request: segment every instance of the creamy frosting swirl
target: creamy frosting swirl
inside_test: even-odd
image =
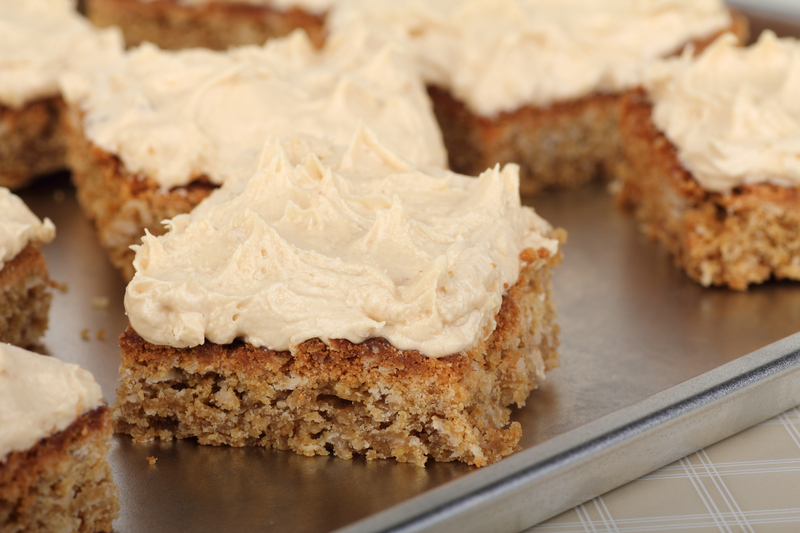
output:
[[[50,242],[55,236],[55,228],[52,222],[46,218],[42,223],[30,210],[21,199],[6,188],[0,187],[0,269],[30,243],[40,244]]]
[[[0,463],[4,463],[9,453],[28,449],[42,439],[67,428],[79,416],[103,404],[102,391],[89,372],[73,364],[64,363],[53,357],[39,355],[8,344],[0,343],[0,429]]]
[[[170,220],[166,236],[145,236],[133,262],[137,272],[126,291],[125,304],[132,327],[148,342],[188,348],[209,341],[223,345],[240,338],[251,345],[289,351],[309,338],[344,338],[357,343],[373,337],[384,337],[399,349],[415,349],[428,356],[440,357],[466,350],[492,331],[505,288],[518,282],[522,249],[558,251],[559,242],[546,236],[551,227],[530,208],[520,206],[517,165],[487,170],[477,179],[434,168],[420,171],[381,145],[367,129],[360,127],[348,148],[331,148],[320,158],[313,139],[297,136],[267,145],[262,159],[264,166],[252,179],[226,183],[190,213]]]
[[[114,59],[123,52],[122,39],[118,29],[97,30],[74,10],[74,2],[67,0],[5,0],[0,3],[0,104],[17,109],[34,100],[56,96],[59,92],[58,79],[65,72],[73,70],[92,69]]]
[[[423,76],[428,83],[439,85],[449,90],[477,114],[490,115],[528,105],[547,105],[557,101],[578,98],[597,92],[617,92],[637,85],[642,81],[643,67],[651,60],[676,51],[690,40],[712,34],[731,25],[730,15],[722,0],[436,0],[350,0],[331,10],[330,25],[333,34],[362,26],[408,41],[415,52]]]
[[[185,185],[202,174],[218,185],[231,177],[248,178],[255,172],[263,144],[268,136],[285,136],[295,132],[328,138],[334,144],[347,144],[360,121],[374,129],[391,148],[415,163],[446,166],[446,154],[427,94],[405,53],[396,44],[375,45],[374,37],[358,31],[331,39],[321,52],[315,49],[304,32],[298,31],[286,38],[271,40],[263,47],[251,46],[220,52],[199,49],[174,52],[162,51],[151,45],[142,45],[106,71],[66,77],[63,84],[66,100],[79,104],[85,112],[84,128],[86,136],[97,146],[120,157],[130,173],[144,173],[166,188]]]
[[[680,161],[706,190],[722,192],[743,184],[765,182],[786,186],[800,186],[800,42],[792,38],[779,39],[770,31],[762,33],[757,43],[747,48],[740,48],[732,35],[723,36],[695,59],[688,54],[654,66],[645,85],[654,104],[652,120],[676,147]]]

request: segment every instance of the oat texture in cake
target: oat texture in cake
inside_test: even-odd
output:
[[[97,229],[100,241],[108,252],[113,264],[132,277],[130,245],[139,243],[145,227],[153,233],[162,233],[161,221],[188,211],[224,180],[250,177],[256,169],[264,141],[271,135],[282,136],[297,132],[316,136],[340,144],[347,144],[361,122],[377,132],[391,149],[416,164],[446,166],[446,153],[425,90],[403,50],[394,44],[380,44],[361,30],[330,40],[322,51],[315,49],[302,31],[268,43],[265,47],[244,47],[224,52],[201,50],[166,52],[145,44],[102,73],[65,78],[64,89],[71,111],[70,162],[80,204]]]
[[[97,31],[75,11],[74,2],[67,0],[31,0],[19,1],[5,0],[0,3],[0,186],[16,189],[23,186],[36,176],[65,168],[66,143],[59,119],[63,106],[57,81],[60,75],[71,69],[93,68],[121,51],[121,38],[116,30]]]
[[[110,532],[119,508],[118,490],[113,481],[107,457],[112,428],[109,411],[104,402],[100,388],[90,373],[75,365],[63,363],[54,357],[43,356],[6,344],[0,343],[0,481],[0,529],[5,533],[39,531]]]
[[[145,237],[134,262],[137,272],[126,292],[125,303],[131,326],[122,338],[122,377],[115,409],[117,429],[139,439],[196,437],[201,444],[259,445],[292,450],[304,455],[332,453],[346,459],[358,454],[424,464],[428,458],[485,465],[513,452],[522,432],[518,423],[509,421],[511,403],[521,406],[546,370],[557,366],[557,329],[550,285],[551,268],[560,262],[560,231],[554,230],[530,208],[520,206],[517,166],[489,169],[476,179],[435,168],[420,170],[382,146],[370,132],[361,127],[349,146],[332,148],[327,156],[306,155],[314,143],[304,136],[272,142],[265,149],[262,168],[252,179],[226,183],[189,214],[172,218],[167,235]]]
[[[800,41],[779,38],[767,31],[749,48],[737,48],[734,36],[723,36],[695,60],[687,55],[654,66],[643,92],[631,93],[624,103],[621,129],[630,166],[619,196],[622,202],[633,206],[646,234],[662,242],[689,276],[705,286],[719,285],[741,290],[774,277],[800,280],[800,106],[795,95],[800,94]]]
[[[49,219],[41,221],[31,212],[21,199],[5,188],[0,187],[0,341],[26,347],[34,346],[46,330],[51,297],[47,264],[38,249],[39,245],[51,241],[55,235],[55,228]]]
[[[739,18],[734,19],[722,0],[448,0],[433,2],[422,0],[351,0],[331,11],[329,22],[331,35],[362,25],[410,43],[429,88],[454,170],[473,175],[498,162],[516,162],[521,165],[521,190],[526,194],[547,186],[572,187],[599,175],[611,176],[621,156],[617,126],[618,94],[641,83],[642,67],[652,60],[676,52],[689,42],[702,40],[732,26],[745,35],[746,23]]]
[[[254,44],[261,45],[268,39],[287,35],[296,29],[303,29],[317,46],[323,45],[325,15],[334,0],[86,0],[86,10],[88,18],[99,27],[117,26],[121,28],[128,46],[134,46],[146,42],[151,42],[164,49],[176,49],[202,47],[219,50],[224,50],[231,46]]]

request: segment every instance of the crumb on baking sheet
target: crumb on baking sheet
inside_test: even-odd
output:
[[[96,336],[97,340],[104,341],[105,339],[105,330],[103,329],[101,329],[97,331]]]
[[[80,333],[81,337],[81,339],[85,341],[90,341],[89,330],[88,328],[83,328]]]
[[[64,201],[66,197],[66,195],[64,191],[60,189],[56,189],[53,193],[53,200],[56,202],[60,203]]]
[[[68,287],[67,283],[60,283],[54,280],[50,280],[50,286],[63,294],[68,292]]]
[[[146,458],[149,463],[150,466],[155,466],[156,462],[157,462],[157,458],[153,456],[147,456]]]
[[[103,310],[107,308],[109,304],[109,298],[104,296],[96,296],[91,299],[91,305],[93,309],[98,310]]]

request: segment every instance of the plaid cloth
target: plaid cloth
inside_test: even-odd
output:
[[[667,531],[696,532],[800,532],[800,410],[794,408],[773,418],[572,509],[527,531],[533,533],[548,533],[663,532]]]

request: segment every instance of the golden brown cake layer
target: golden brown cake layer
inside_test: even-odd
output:
[[[4,464],[0,461],[0,530],[6,533],[44,531],[74,531],[81,532],[112,531],[111,522],[116,518],[119,508],[118,490],[112,479],[111,469],[107,459],[111,434],[111,419],[108,407],[100,407],[79,417],[68,428],[40,441],[26,452],[10,452]]]
[[[0,104],[0,186],[15,190],[24,186],[37,176],[57,171],[66,167],[66,140],[61,124],[61,114],[64,107],[63,101],[60,96],[33,102],[18,110],[11,109]]]
[[[514,111],[489,117],[475,115],[462,103],[451,96],[449,92],[437,87],[428,87],[449,155],[450,167],[457,172],[473,176],[496,164],[516,163],[520,165],[520,191],[524,196],[546,188],[574,188],[599,176],[612,178],[614,164],[621,156],[618,138],[617,118],[619,97],[615,95],[596,95],[543,107],[524,106]]]
[[[285,11],[244,3],[210,1],[200,5],[182,5],[173,0],[158,0],[147,2],[136,0],[85,0],[86,12],[89,19],[98,27],[119,26],[124,34],[126,45],[130,47],[146,41],[154,43],[163,49],[176,49],[200,47],[223,50],[231,46],[251,44],[263,44],[267,39],[287,35],[297,28],[304,29],[318,47],[324,42],[324,16],[315,15],[296,8]]]
[[[132,262],[135,254],[129,247],[134,244],[140,244],[146,227],[153,235],[160,235],[166,232],[161,222],[183,213],[187,213],[217,188],[201,178],[187,186],[168,190],[160,188],[152,179],[132,174],[126,171],[122,162],[115,156],[97,147],[84,137],[79,113],[69,109],[68,114],[68,138],[69,146],[68,159],[78,199],[84,213],[94,226],[101,245],[108,254],[110,262],[121,271],[124,278],[130,280],[134,273]]]
[[[518,283],[509,289],[498,314],[496,331],[470,351],[442,358],[428,358],[415,351],[396,350],[384,339],[371,339],[359,344],[333,339],[328,346],[317,338],[301,343],[294,354],[253,347],[245,344],[219,345],[208,342],[195,348],[181,349],[150,344],[129,328],[121,337],[122,357],[121,382],[114,410],[117,431],[130,434],[137,440],[196,437],[201,444],[243,446],[258,445],[293,451],[305,456],[333,454],[346,459],[360,453],[369,459],[394,457],[401,461],[423,465],[429,457],[441,462],[457,460],[482,467],[514,452],[521,435],[520,424],[510,421],[510,404],[521,406],[547,370],[557,367],[558,332],[550,283],[552,267],[561,261],[560,254],[536,271],[523,270]]]
[[[516,163],[520,165],[520,192],[524,195],[532,194],[539,190],[551,188],[574,188],[597,178],[609,180],[615,177],[624,161],[619,134],[619,108],[622,95],[598,93],[572,100],[556,102],[548,106],[523,106],[513,111],[491,116],[477,116],[447,91],[438,87],[429,87],[429,91],[448,152],[450,167],[457,172],[473,176],[496,164]],[[733,22],[729,30],[745,43],[749,32],[748,19],[732,11]],[[710,44],[719,34],[693,42],[697,53]]]
[[[800,280],[800,189],[766,184],[755,184],[738,187],[727,193],[706,192],[679,162],[676,149],[652,122],[650,105],[642,91],[633,91],[625,97],[622,104],[621,135],[629,167],[623,174],[618,200],[633,209],[645,234],[662,243],[673,256],[676,264],[685,270],[690,277],[705,286],[719,285],[743,291],[751,284],[760,283],[773,277]]]
[[[22,347],[30,347],[37,344],[47,328],[49,311],[52,295],[49,289],[49,279],[47,265],[43,256],[36,247],[30,245],[25,248],[12,260],[6,263],[0,271],[0,341]]]

